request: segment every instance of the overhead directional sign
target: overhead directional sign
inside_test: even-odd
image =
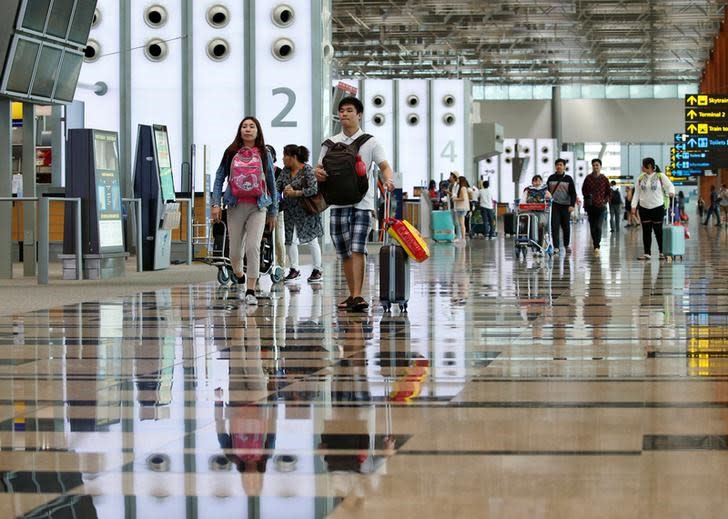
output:
[[[675,145],[675,153],[671,158],[671,164],[677,170],[681,170],[686,172],[711,170],[728,166],[728,95],[714,94],[695,94],[685,96],[685,134],[676,134]]]

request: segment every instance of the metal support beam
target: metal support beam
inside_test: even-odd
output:
[[[120,118],[119,125],[119,170],[121,175],[122,189],[122,196],[133,196],[133,184],[131,172],[132,158],[131,159],[132,142],[131,111],[131,0],[119,0],[120,41],[119,70],[120,76],[119,114]]]
[[[65,141],[64,122],[63,112],[64,114],[64,106],[58,105],[52,106],[52,114],[50,119],[51,133],[52,156],[51,175],[51,185],[54,187],[63,187],[63,174],[65,159],[64,147]]]
[[[561,150],[561,144],[563,140],[562,121],[562,110],[560,86],[553,86],[552,89],[551,112],[551,122],[552,138],[556,139],[556,157]]]
[[[12,138],[11,101],[7,98],[0,98],[0,197],[12,197]],[[0,279],[12,279],[12,204],[0,204]]]
[[[194,42],[193,25],[193,11],[192,0],[183,0],[182,5],[182,65],[181,90],[182,138],[182,163],[189,161],[190,165],[190,174],[192,174],[192,160],[190,155],[194,137],[194,115],[193,92],[193,62],[193,46]],[[193,192],[193,179],[189,177],[189,185],[180,186],[183,191]]]
[[[255,94],[256,89],[255,76],[255,51],[256,47],[255,34],[255,0],[247,0],[244,5],[244,44],[245,66],[243,67],[244,81],[244,110],[246,116],[255,116],[256,99]]]
[[[23,144],[22,161],[23,183],[23,196],[32,198],[36,196],[36,159],[35,136],[36,130],[34,105],[24,102],[23,109]],[[24,276],[35,276],[36,272],[36,208],[31,204],[23,204],[23,264]]]

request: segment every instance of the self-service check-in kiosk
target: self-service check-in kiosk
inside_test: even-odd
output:
[[[72,129],[68,131],[67,154],[66,196],[82,198],[82,244],[84,279],[95,279],[125,276],[125,260],[128,255],[125,251],[122,211],[121,181],[119,168],[118,137],[117,132],[91,129]],[[66,205],[64,219],[64,253],[61,257],[64,265],[64,279],[75,279],[75,231],[74,206]]]
[[[180,225],[180,207],[176,200],[167,128],[162,125],[139,125],[134,173],[134,192],[136,197],[142,199],[142,216],[143,270],[158,270],[170,267],[171,231]]]

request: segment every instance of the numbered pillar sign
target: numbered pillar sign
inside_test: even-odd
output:
[[[466,126],[470,125],[469,116],[470,107],[466,103],[466,92],[467,82],[460,80],[431,80],[431,93],[430,106],[432,141],[432,166],[433,178],[439,178],[441,172],[447,177],[450,171],[458,171],[460,175],[465,175],[471,183],[475,179],[467,175],[472,157],[466,157]]]
[[[131,26],[130,66],[131,82],[131,126],[133,134],[127,137],[135,140],[138,124],[156,124],[165,125],[168,129],[170,151],[173,157],[181,157],[187,154],[182,149],[182,34],[182,0],[167,0],[151,4],[146,0],[130,0]],[[181,167],[173,168],[175,185],[181,186]]]
[[[120,13],[118,0],[98,0],[89,36],[87,49],[79,77],[79,83],[92,84],[99,82],[105,83],[108,89],[104,95],[98,95],[91,90],[80,88],[76,90],[75,99],[84,103],[85,109],[85,128],[101,128],[118,133],[120,128],[119,106],[120,84],[119,58],[120,52],[120,34],[119,25]]]
[[[397,105],[398,109],[397,126],[397,169],[402,173],[403,181],[403,190],[412,196],[414,186],[421,186],[423,181],[427,179],[430,168],[430,158],[427,152],[429,148],[429,86],[427,80],[398,80],[397,85]]]
[[[244,72],[246,68],[245,55],[245,13],[242,3],[228,0],[224,2],[192,2],[192,21],[194,37],[194,47],[192,52],[193,68],[193,99],[194,135],[193,140],[197,145],[195,186],[198,191],[205,184],[205,171],[213,178],[225,148],[233,141],[237,128],[245,113],[244,101],[245,97]],[[201,148],[206,145],[206,154]]]
[[[255,49],[255,114],[263,125],[266,142],[274,146],[281,159],[283,146],[290,144],[304,145],[311,150],[313,162],[317,159],[321,143],[329,129],[323,127],[324,120],[328,118],[329,106],[323,107],[323,100],[331,100],[327,91],[331,82],[325,72],[332,53],[328,29],[331,17],[327,2],[304,0],[255,0],[254,34],[250,37]],[[312,16],[314,12],[320,13],[317,17]]]

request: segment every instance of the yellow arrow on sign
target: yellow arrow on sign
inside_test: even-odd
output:
[[[697,129],[697,128],[694,124],[690,124],[687,128],[688,132],[691,133],[695,133]]]
[[[687,114],[688,117],[692,119],[694,119],[697,115],[697,114],[694,110],[690,110]]]
[[[697,100],[694,96],[689,96],[691,97],[688,97],[687,101],[690,105],[694,105],[695,104]]]

